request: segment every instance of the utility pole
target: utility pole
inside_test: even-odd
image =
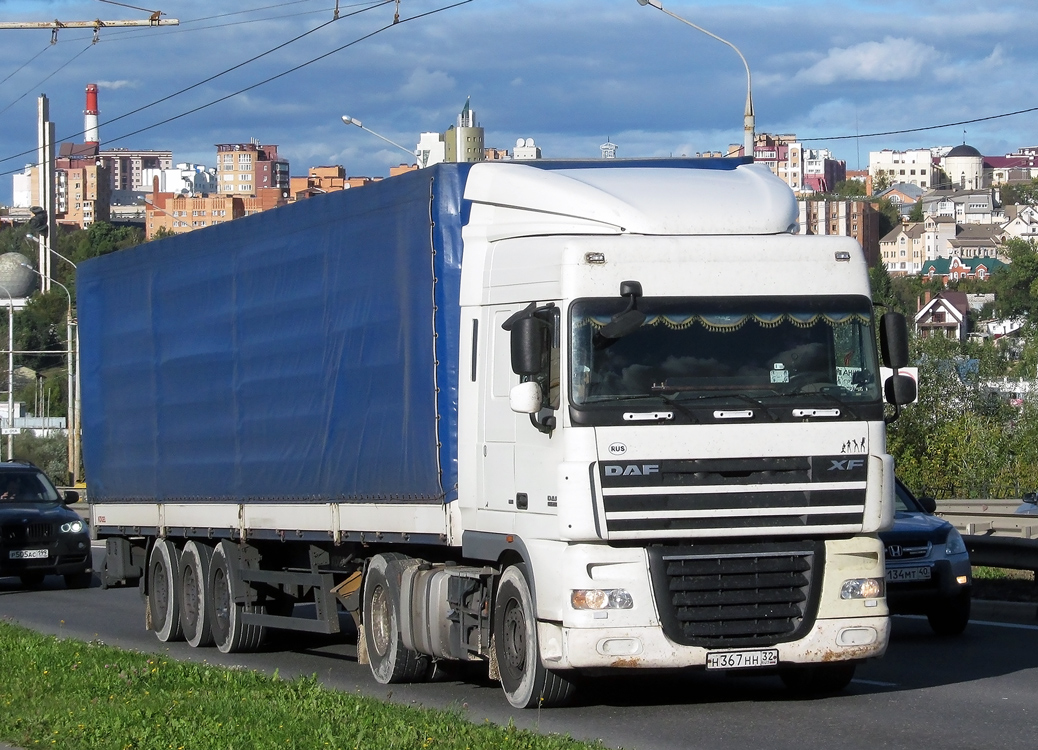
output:
[[[110,27],[146,27],[179,26],[179,19],[162,19],[163,12],[159,11],[146,11],[152,14],[147,20],[112,20],[72,21],[62,22],[58,20],[39,22],[0,22],[0,30],[51,29],[51,43],[56,44],[59,29],[94,29],[94,44],[98,41],[101,28]]]
[[[38,268],[42,276],[41,291],[48,292],[51,286],[51,250],[56,231],[55,190],[55,151],[54,147],[55,125],[49,119],[49,101],[46,95],[41,94],[38,100],[38,152],[37,157],[39,180],[38,201],[46,216],[46,231],[38,234]]]

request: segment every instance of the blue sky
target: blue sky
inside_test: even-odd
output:
[[[243,14],[244,3],[213,0],[148,0],[182,25],[163,29],[103,29],[95,45],[90,31],[62,30],[52,46],[49,31],[0,30],[0,204],[11,200],[11,172],[22,169],[36,145],[36,96],[47,93],[59,140],[81,140],[85,85],[99,83],[102,147],[172,149],[175,160],[213,164],[216,143],[259,141],[278,144],[296,175],[313,165],[344,164],[350,175],[384,175],[407,155],[339,119],[347,113],[382,135],[412,149],[421,131],[444,131],[470,96],[488,145],[511,149],[518,137],[533,137],[547,158],[597,158],[607,138],[619,146],[618,157],[690,155],[740,142],[746,71],[732,49],[635,0],[476,0],[419,18],[458,0],[400,0],[401,24],[392,26],[395,3],[339,1],[340,19],[333,21],[334,0],[258,0]],[[920,128],[1038,107],[1031,82],[1038,80],[1038,50],[1027,31],[1038,27],[1038,2],[1007,0],[985,9],[972,2],[766,0],[752,3],[665,1],[665,7],[739,46],[752,68],[758,132],[789,133],[808,139]],[[830,148],[852,168],[868,165],[868,151],[969,143],[991,156],[1038,144],[1038,112],[961,126],[888,137],[809,141],[810,146]],[[0,0],[0,22],[143,18],[142,12],[96,0],[44,1]],[[309,35],[206,83],[201,82],[305,33]],[[328,53],[321,59],[268,83],[257,84]]]

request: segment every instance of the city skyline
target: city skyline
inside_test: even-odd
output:
[[[5,31],[0,57],[0,204],[11,202],[11,175],[33,160],[36,138],[36,96],[47,93],[59,140],[83,141],[83,92],[87,83],[99,84],[101,148],[172,149],[175,161],[211,164],[216,143],[254,139],[277,144],[297,175],[314,165],[343,164],[351,175],[384,175],[407,155],[339,119],[346,113],[395,142],[413,149],[421,132],[445,130],[469,96],[490,147],[512,149],[516,139],[533,137],[547,158],[597,158],[606,139],[619,146],[619,157],[692,155],[741,142],[746,70],[733,51],[636,0],[476,0],[445,10],[451,0],[402,0],[399,25],[392,24],[396,3],[339,3],[340,19],[333,21],[331,0],[284,2],[244,13],[237,4],[183,1],[164,9],[181,26],[151,29],[102,28],[96,45],[90,31],[61,30],[52,46],[49,31]],[[1014,0],[993,11],[974,11],[965,3],[946,3],[936,15],[920,2],[763,3],[735,6],[714,2],[666,3],[664,7],[738,45],[753,72],[757,132],[794,133],[810,148],[828,148],[851,169],[867,167],[869,151],[969,144],[993,156],[1038,143],[1038,112],[903,135],[857,139],[853,135],[917,128],[1002,114],[1030,107],[1016,82],[1034,75],[1038,55],[1010,33],[1038,18],[1038,8]],[[140,13],[116,5],[80,1],[33,3],[0,0],[0,21],[140,17]],[[304,34],[308,35],[247,64],[240,64]],[[813,140],[827,136],[852,136],[841,140]]]

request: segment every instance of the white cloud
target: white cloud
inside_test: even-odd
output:
[[[456,86],[456,81],[446,72],[438,70],[431,71],[424,68],[418,68],[411,73],[407,81],[399,88],[399,96],[415,100],[423,100],[453,91]]]
[[[137,81],[121,80],[107,81],[105,80],[95,81],[99,88],[112,90],[126,88],[136,88],[140,85]]]
[[[799,71],[795,76],[794,81],[826,85],[841,81],[875,81],[886,82],[916,78],[926,65],[937,61],[938,53],[934,48],[911,39],[888,37],[881,42],[867,42],[845,48],[831,48],[827,55],[810,67]]]

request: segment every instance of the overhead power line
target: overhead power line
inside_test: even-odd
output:
[[[212,81],[262,58],[328,26],[337,20],[361,13],[371,9],[395,0],[381,0],[378,4],[359,10],[336,19],[332,19],[313,28],[259,54],[193,84],[128,112],[100,123],[99,127],[106,126],[155,106]],[[35,148],[1,159],[0,163],[35,153]],[[58,139],[60,141],[67,141],[77,138],[86,132],[81,130]],[[8,108],[15,103],[13,101]]]
[[[966,120],[936,125],[889,131],[864,134],[804,138],[798,139],[802,142],[845,140],[864,138],[868,138],[915,133],[965,125],[1005,118],[1038,111],[1038,106],[1025,109]]]
[[[116,141],[159,127],[195,113],[284,77],[373,37],[396,26],[424,18],[474,2],[474,0],[461,0],[451,4],[409,17],[395,17],[392,22],[354,40],[272,76],[216,99],[160,121],[110,139]],[[7,161],[36,152],[33,150],[20,153],[0,160],[0,162]],[[20,170],[15,169],[0,173],[0,175],[14,174]],[[395,0],[385,0],[385,2],[395,2]],[[117,119],[130,115],[126,114]]]

